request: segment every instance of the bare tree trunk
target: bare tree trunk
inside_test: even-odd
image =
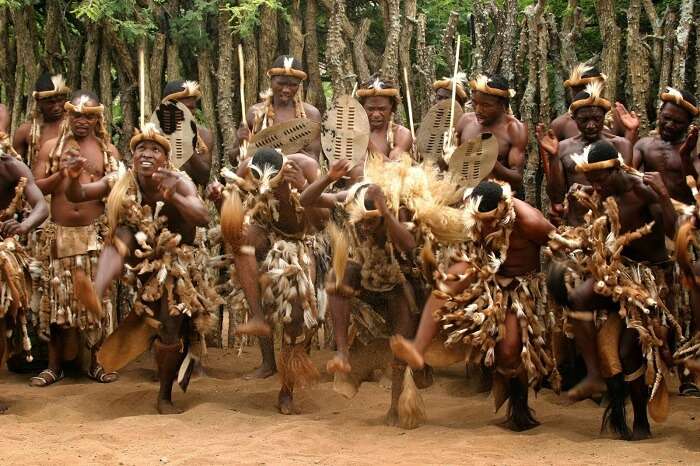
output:
[[[688,51],[689,36],[690,30],[693,20],[693,12],[694,0],[683,0],[680,9],[680,14],[677,28],[675,32],[676,41],[674,45],[674,58],[672,80],[672,86],[679,88],[684,88],[686,79],[686,62]]]
[[[696,94],[700,94],[700,14],[695,24],[695,44],[696,48],[695,55],[695,87],[694,91]]]
[[[561,66],[563,62],[561,55],[561,50],[559,40],[560,35],[557,29],[556,19],[554,15],[550,13],[546,15],[549,37],[549,52],[553,66],[554,79],[552,83],[554,101],[552,110],[554,115],[560,115],[566,112],[566,92],[563,83],[567,70]]]
[[[459,13],[453,10],[450,14],[443,36],[443,57],[446,63],[454,63],[454,45],[456,40],[457,28],[459,21]]]
[[[399,77],[398,66],[398,56],[399,42],[401,30],[400,0],[386,0],[388,6],[390,23],[384,25],[387,30],[385,50],[384,51],[381,69],[382,75],[390,78],[397,82]]]
[[[549,99],[548,59],[549,41],[549,30],[541,14],[537,19],[538,48],[537,49],[538,57],[539,91],[539,122],[549,122],[551,119]]]
[[[149,70],[151,97],[151,101],[153,108],[157,107],[160,103],[163,89],[163,74],[166,40],[166,36],[161,33],[155,33],[151,50],[149,65]]]
[[[103,33],[99,61],[99,74],[100,96],[100,101],[105,105],[104,115],[107,126],[108,133],[112,135],[112,103],[113,99],[112,90],[112,77],[111,72],[112,66],[110,52],[111,49],[105,35]]]
[[[412,42],[414,26],[416,20],[417,8],[417,4],[416,0],[404,0],[404,15],[403,26],[400,34],[399,63],[402,69],[406,69],[410,77],[412,75],[411,58],[410,51],[414,49],[412,46]],[[399,70],[399,75],[403,77],[402,70]]]
[[[666,12],[664,20],[664,32],[663,51],[659,76],[659,88],[664,89],[671,84],[671,75],[673,64],[673,44],[676,18],[676,14],[670,8]]]
[[[216,126],[217,122],[215,108],[215,100],[214,96],[215,90],[212,79],[213,66],[210,48],[206,47],[199,50],[197,63],[198,67],[198,77],[202,93],[201,104],[207,127],[211,130],[213,141],[213,146],[209,148],[212,158],[212,164],[220,167],[219,138]],[[211,173],[218,175],[218,171],[212,171]]]
[[[260,21],[258,51],[259,57],[258,61],[259,73],[259,88],[261,91],[269,88],[269,79],[266,73],[277,56],[278,35],[276,26],[277,22],[277,15],[276,11],[264,5],[260,11]]]
[[[503,55],[501,73],[506,80],[515,88],[515,56],[514,51],[517,34],[517,25],[518,5],[517,0],[506,0],[505,5],[506,10],[503,49]]]
[[[365,55],[365,51],[367,47],[366,41],[368,36],[371,23],[371,19],[367,18],[363,18],[353,39],[353,54],[355,66],[359,81],[363,82],[368,80],[371,74],[367,62]]]
[[[12,112],[11,125],[10,130],[13,135],[15,131],[23,121],[26,115],[22,109],[22,97],[24,94],[23,90],[25,77],[24,68],[19,62],[16,69],[14,83],[15,81],[14,97],[12,105]]]
[[[651,48],[651,55],[654,66],[658,72],[661,66],[661,61],[663,46],[663,21],[659,18],[652,0],[643,0],[642,4],[652,27],[653,35],[652,40],[653,40]]]
[[[123,119],[121,126],[117,131],[119,135],[119,142],[117,147],[124,160],[128,163],[131,161],[132,157],[129,147],[129,142],[136,124],[135,119],[136,109],[135,104],[134,93],[135,89],[133,80],[129,80],[126,73],[118,73],[119,89],[120,87],[119,95]]]
[[[318,38],[316,27],[317,9],[317,0],[306,0],[306,7],[304,19],[305,32],[306,38],[305,43],[307,70],[309,77],[309,81],[306,96],[306,100],[316,107],[323,113],[326,107],[326,101],[322,86],[320,74]]]
[[[333,0],[330,12],[326,51],[326,60],[331,80],[334,97],[347,93],[343,60],[343,56],[346,52],[346,46],[342,32],[342,20],[345,16],[346,0]]]
[[[245,66],[244,65],[245,79],[245,93],[246,105],[250,106],[254,104],[258,101],[258,60],[255,35],[251,35],[250,37],[245,38],[243,42]]]
[[[182,70],[182,66],[180,61],[180,57],[179,50],[177,43],[171,40],[167,42],[166,49],[167,62],[166,69],[166,81],[171,81],[179,79],[183,79]]]
[[[576,54],[575,45],[585,24],[581,8],[577,6],[578,0],[569,0],[566,14],[563,19],[561,33],[561,52],[562,66],[566,73],[578,64],[578,59]]]
[[[69,32],[64,38],[67,48],[68,62],[67,76],[64,77],[71,88],[76,89],[80,86],[81,56],[83,48],[82,39],[80,36]]]
[[[629,59],[627,60],[629,85],[627,87],[630,91],[630,107],[636,112],[640,119],[640,134],[646,134],[649,124],[649,119],[646,106],[650,84],[649,61],[648,50],[644,45],[640,33],[641,0],[630,0],[627,16],[628,25],[627,34],[627,52]]]
[[[522,96],[524,95],[524,91],[527,84],[526,75],[529,74],[529,70],[525,73],[525,64],[528,52],[528,34],[527,21],[525,18],[521,21],[518,48],[516,55],[516,81],[513,88],[517,90],[516,98],[520,103],[522,100]]]
[[[228,164],[236,152],[237,147],[236,130],[236,125],[233,115],[233,77],[237,75],[238,70],[233,68],[234,47],[232,34],[229,25],[230,13],[223,9],[219,12],[218,23],[218,46],[217,91],[218,126],[221,132],[223,155],[212,162],[212,174],[218,174],[222,165]],[[213,132],[216,127],[212,127]]]
[[[434,59],[434,48],[426,46],[426,19],[425,14],[421,13],[418,15],[416,37],[416,57],[417,63],[414,68],[418,71],[419,83],[416,87],[416,98],[418,102],[416,117],[417,121],[421,121],[423,116],[428,112],[433,100],[433,93],[432,84],[435,80]]]
[[[34,9],[31,5],[15,9],[11,9],[11,16],[13,20],[17,51],[18,62],[21,62],[25,73],[24,86],[22,95],[26,95],[31,94],[33,85],[39,75],[39,70],[36,49],[38,42],[36,42]]]
[[[45,67],[49,72],[54,73],[62,72],[63,65],[62,61],[61,46],[62,26],[64,19],[60,4],[58,0],[46,0],[46,19],[43,31],[44,45],[44,50],[45,54],[43,62]]]
[[[619,64],[621,35],[619,26],[617,25],[614,4],[614,0],[596,0],[596,8],[601,36],[604,45],[601,57],[602,63],[602,70],[608,77],[609,86],[607,86],[606,93],[607,98],[613,103],[616,99]]]
[[[9,50],[11,50],[9,44],[9,15],[6,7],[0,7],[0,101],[10,102],[12,98],[11,81],[11,77],[14,73],[14,68],[10,68]]]
[[[288,41],[289,45],[289,49],[288,53],[301,61],[303,55],[304,43],[303,24],[301,10],[301,0],[291,0],[290,15],[290,25]]]
[[[487,41],[486,34],[487,30],[481,18],[486,4],[481,0],[475,0],[473,3],[474,9],[471,15],[472,17],[472,28],[471,59],[470,76],[487,72],[484,68],[484,58],[485,52],[484,48]]]
[[[87,90],[93,90],[95,82],[97,60],[98,56],[98,50],[100,46],[100,36],[98,24],[91,22],[87,22],[85,36],[85,46],[81,72],[81,77],[80,88]]]

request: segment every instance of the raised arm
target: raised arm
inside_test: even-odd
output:
[[[566,181],[564,168],[559,155],[560,144],[553,130],[545,131],[544,124],[539,124],[536,130],[536,135],[538,140],[540,156],[542,159],[545,170],[547,193],[550,199],[553,204],[559,204],[563,203],[566,192]]]
[[[27,178],[27,182],[25,186],[24,193],[25,200],[29,203],[32,209],[30,214],[20,225],[23,234],[33,230],[44,222],[49,214],[49,208],[41,191],[37,186],[30,170],[24,163],[17,161],[17,171],[19,176]]]
[[[695,126],[692,126],[689,131],[686,139],[680,148],[679,151],[682,162],[684,174],[686,176],[691,176],[695,179],[697,179],[700,172],[700,159],[697,153],[696,148],[698,140],[698,136],[699,128]]]
[[[195,147],[195,152],[188,162],[190,169],[190,173],[196,184],[204,186],[208,183],[211,169],[213,140],[211,131],[203,127],[198,127],[195,131],[206,147],[206,150],[197,150],[197,144]]]
[[[677,219],[677,214],[674,207],[662,177],[659,172],[645,172],[643,180],[644,184],[640,183],[635,184],[635,190],[645,201],[649,203],[649,208],[656,224],[663,223],[664,231],[667,237],[671,239],[675,238]]]
[[[333,208],[339,199],[336,194],[323,193],[331,184],[350,173],[352,167],[350,161],[346,160],[339,160],[332,163],[327,173],[319,177],[305,188],[301,195],[300,200],[301,205],[307,208],[311,207],[324,208]]]
[[[55,146],[58,142],[58,139],[53,139],[46,142],[41,146],[37,159],[32,167],[32,171],[37,185],[42,192],[46,195],[52,194],[57,188],[63,179],[64,174],[61,169],[55,173],[48,175],[50,161],[49,157]]]
[[[184,220],[196,226],[207,226],[210,218],[208,210],[199,196],[196,187],[193,182],[176,172],[161,168],[152,177],[159,182],[159,188],[165,201],[173,205],[183,217]]]
[[[373,200],[376,207],[382,216],[386,226],[387,231],[394,245],[402,252],[406,252],[416,247],[415,238],[407,228],[400,221],[397,215],[388,206],[384,194],[379,186],[375,185],[371,185],[367,190],[366,199]]]

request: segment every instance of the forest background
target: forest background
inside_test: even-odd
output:
[[[353,85],[378,71],[402,84],[402,68],[408,70],[415,121],[419,121],[431,104],[433,79],[451,75],[456,36],[461,36],[460,68],[470,77],[482,72],[503,74],[517,91],[512,107],[516,116],[529,124],[531,134],[537,121],[546,123],[566,110],[568,97],[562,84],[576,62],[591,61],[610,77],[606,97],[623,102],[641,117],[643,134],[653,128],[659,89],[669,84],[696,93],[700,91],[700,6],[693,0],[373,0],[44,0],[0,0],[0,100],[11,109],[13,131],[31,113],[33,84],[41,72],[62,73],[71,87],[95,90],[107,107],[108,128],[121,153],[127,154],[127,142],[138,120],[138,48],[146,48],[146,113],[159,104],[164,83],[175,78],[199,80],[203,93],[198,120],[215,131],[214,174],[227,162],[236,145],[235,130],[241,118],[237,46],[244,46],[245,102],[252,105],[269,85],[265,71],[279,54],[289,54],[301,59],[310,77],[304,88],[304,98],[323,112],[334,95],[351,91]],[[527,201],[541,206],[541,169],[533,133],[526,171]],[[405,108],[396,117],[405,120]]]

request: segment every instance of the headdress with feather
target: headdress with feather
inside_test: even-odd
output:
[[[134,134],[129,143],[130,150],[133,152],[138,144],[143,141],[152,141],[162,146],[165,151],[167,156],[169,157],[171,146],[169,141],[158,128],[154,123],[147,122],[140,131],[135,129]]]
[[[84,95],[79,96],[77,104],[73,104],[73,103],[69,101],[64,104],[64,109],[70,112],[87,115],[92,114],[103,114],[104,110],[104,106],[100,104],[93,106],[88,105],[88,102],[92,99],[88,96]]]
[[[191,97],[200,98],[202,95],[199,83],[196,81],[187,80],[182,85],[182,90],[171,93],[163,97],[162,103],[166,103],[179,100],[185,98]]]
[[[692,117],[697,117],[700,113],[700,108],[684,98],[682,93],[678,90],[672,87],[667,87],[665,92],[660,93],[660,98],[662,102],[669,102],[679,106],[691,114]]]
[[[53,85],[53,89],[44,91],[34,91],[32,94],[35,100],[39,100],[61,95],[65,96],[69,95],[71,91],[61,74],[58,74],[51,77],[51,81]]]
[[[594,81],[587,84],[583,92],[589,96],[572,102],[569,109],[572,114],[579,109],[585,107],[598,107],[603,108],[607,113],[611,108],[611,103],[607,100],[601,97],[603,90],[603,82],[599,81]]]
[[[485,75],[479,75],[475,79],[471,80],[469,84],[472,91],[476,91],[484,93],[502,98],[509,99],[515,97],[516,91],[512,89],[501,89],[490,87],[489,84],[490,78]]]
[[[465,89],[467,81],[466,75],[464,72],[460,72],[454,77],[443,77],[442,79],[435,81],[432,85],[434,90],[442,89],[446,89],[451,91],[453,82],[456,80],[456,94],[459,98],[463,99],[467,99],[467,94]]]
[[[267,72],[268,77],[279,76],[290,76],[298,79],[302,81],[306,80],[308,76],[303,70],[299,69],[293,67],[294,57],[290,56],[283,56],[283,67],[274,67],[270,68]]]
[[[580,63],[572,68],[569,78],[563,83],[567,87],[578,87],[587,85],[593,82],[601,82],[604,84],[607,79],[606,75],[602,73],[597,76],[593,76],[583,77],[583,75],[592,70],[593,66],[584,63]]]

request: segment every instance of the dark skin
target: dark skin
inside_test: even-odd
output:
[[[691,190],[686,183],[686,171],[681,154],[681,147],[687,152],[686,137],[692,118],[690,114],[681,107],[673,103],[665,103],[658,116],[658,134],[640,139],[634,147],[633,166],[641,171],[657,172],[661,174],[665,186],[672,198],[689,205],[695,204]],[[693,160],[693,167],[700,163],[697,157],[692,158],[692,154],[684,156]]]
[[[274,124],[282,123],[296,118],[296,114],[294,98],[298,91],[301,84],[299,79],[289,76],[273,76],[270,81],[273,96],[272,101],[275,115]],[[250,140],[254,129],[255,117],[258,113],[264,112],[265,104],[263,101],[250,107],[247,111],[246,115],[248,127],[241,125],[238,130],[237,135],[239,143]],[[321,153],[320,137],[301,150],[303,153],[318,161]],[[315,107],[303,102],[306,118],[319,123],[321,122],[321,115],[319,110]],[[232,157],[231,162],[234,166],[238,164],[239,152],[236,150]]]
[[[394,145],[393,149],[389,147],[387,140],[387,134],[396,103],[392,98],[384,96],[371,96],[363,99],[361,103],[367,114],[370,125],[370,139],[368,151],[382,154],[392,160],[399,160],[404,153],[410,153],[412,149],[413,141],[410,130],[400,125],[394,125]]]
[[[48,216],[48,206],[29,169],[23,162],[3,153],[0,157],[0,211],[6,209],[14,199],[16,185],[22,177],[28,179],[23,192],[24,199],[33,207],[31,212],[21,223],[12,217],[0,222],[0,238],[16,235],[25,235],[40,225]]]
[[[208,149],[200,153],[195,152],[190,160],[189,160],[180,168],[190,176],[197,186],[206,186],[209,181],[212,160],[211,149],[214,143],[211,131],[205,127],[197,125],[197,133]],[[186,97],[178,101],[187,107],[194,116],[197,109],[198,98],[194,97]]]
[[[627,139],[616,136],[607,137],[604,133],[604,127],[605,109],[598,107],[581,107],[573,116],[579,130],[579,134],[569,139],[559,142],[551,129],[546,132],[543,124],[538,125],[536,132],[540,148],[540,153],[545,163],[545,172],[547,179],[547,191],[552,202],[551,219],[556,224],[564,223],[570,225],[577,225],[582,222],[586,209],[576,203],[570,198],[570,208],[568,212],[564,212],[563,206],[564,198],[573,184],[588,185],[588,181],[582,173],[578,173],[572,155],[582,153],[585,147],[597,141],[604,139],[612,144],[622,156],[627,164],[632,164],[632,147]]]
[[[104,158],[95,131],[98,120],[97,115],[90,115],[71,112],[68,116],[70,126],[76,141],[75,145],[66,144],[60,160],[60,169],[50,176],[46,175],[49,162],[49,156],[54,147],[58,143],[58,139],[53,139],[42,146],[33,171],[37,181],[37,185],[45,195],[51,195],[51,220],[59,225],[71,227],[90,225],[104,213],[105,206],[100,198],[80,203],[71,202],[67,196],[68,187],[71,181],[66,164],[68,160],[79,157],[84,159],[85,169],[78,174],[80,182],[88,182],[104,177]],[[61,328],[52,326],[49,347],[49,369],[57,374],[61,371],[63,349],[64,343]],[[98,366],[96,355],[100,345],[95,345],[92,350],[91,374]],[[116,374],[107,374],[102,382],[111,382],[117,379]],[[116,149],[111,143],[108,147],[114,157],[120,157]],[[89,100],[87,106],[97,106],[98,102]],[[73,103],[78,104],[78,97]]]
[[[476,137],[483,133],[491,133],[498,139],[499,151],[498,159],[490,176],[492,178],[508,182],[516,193],[522,185],[528,138],[527,126],[507,113],[508,102],[502,98],[476,91],[471,94],[474,113],[465,113],[456,125],[456,132],[461,144]]]
[[[452,96],[452,92],[451,89],[439,88],[435,91],[435,103],[438,103],[444,100],[451,100]],[[464,107],[466,99],[458,97],[460,96],[455,93],[455,99],[460,106]]]
[[[37,105],[43,121],[42,123],[39,141],[39,148],[43,147],[45,143],[58,137],[61,124],[65,115],[64,105],[67,100],[66,95],[61,95],[37,100]],[[16,130],[13,141],[13,147],[25,160],[31,140],[30,129],[31,131],[31,121],[25,122]]]
[[[167,216],[167,228],[174,233],[179,233],[182,237],[182,244],[193,245],[197,227],[207,226],[209,221],[209,212],[197,192],[196,185],[176,171],[168,169],[167,155],[164,148],[152,141],[143,141],[134,148],[133,159],[134,169],[139,187],[143,197],[143,202],[154,210],[158,202],[164,202],[161,214]],[[121,276],[127,260],[133,264],[136,259],[133,255],[137,245],[133,231],[125,227],[119,227],[115,235],[128,247],[126,258],[122,256],[114,245],[108,245],[104,247],[100,256],[94,285],[96,295],[101,300],[110,284]],[[85,169],[86,158],[74,155],[66,163],[66,169],[70,177],[68,193],[71,200],[85,202],[91,199],[101,199],[109,194],[110,186],[106,178],[96,182],[84,184],[80,183],[81,173]],[[161,324],[158,337],[162,344],[172,345],[186,338],[186,321],[184,316],[170,316],[167,303],[163,299],[150,305]],[[157,411],[161,414],[177,414],[184,411],[172,404],[172,386],[177,374],[177,370],[167,373],[159,368],[159,377],[160,387],[156,405]],[[180,364],[174,364],[176,370]]]
[[[540,269],[539,255],[540,248],[548,242],[550,233],[555,229],[539,211],[523,201],[513,199],[516,218],[514,228],[510,238],[510,242],[506,260],[498,271],[498,276],[509,277],[518,277]],[[424,367],[423,354],[439,331],[440,325],[433,317],[435,311],[444,305],[445,301],[431,295],[425,305],[415,339],[412,342],[399,337],[393,337],[391,343],[392,350],[397,357],[405,361],[415,370]],[[515,311],[508,311],[505,323],[506,330],[504,338],[496,344],[496,362],[501,369],[514,369],[520,365],[521,340],[520,330]],[[459,294],[471,285],[473,276],[468,275],[463,279],[448,285],[452,293]],[[449,269],[449,273],[457,275],[463,274],[472,268],[468,263],[462,262],[454,265]],[[485,238],[493,229],[495,224],[489,223],[483,225],[481,237]]]

